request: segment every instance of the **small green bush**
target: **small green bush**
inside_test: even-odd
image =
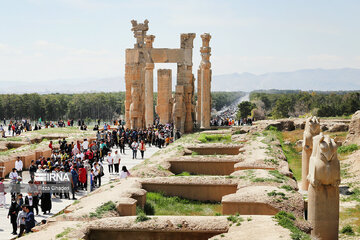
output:
[[[238,214],[234,215],[232,215],[228,217],[227,216],[227,220],[233,223],[234,224],[236,224],[236,226],[240,226],[242,224],[240,223],[244,221],[244,219]]]
[[[140,212],[137,216],[135,221],[136,223],[141,222],[143,222],[151,219],[151,218],[147,216],[144,212]]]
[[[277,221],[279,225],[290,230],[291,232],[291,238],[294,240],[309,240],[311,239],[310,236],[303,232],[298,228],[295,226],[294,221],[296,220],[295,216],[291,213],[288,213],[284,211],[279,211],[274,217]]]
[[[89,216],[92,218],[93,217],[100,218],[102,217],[104,213],[111,211],[115,211],[116,210],[116,206],[112,201],[108,201],[99,207],[97,207],[95,212],[91,212]]]
[[[144,211],[146,215],[155,215],[155,210],[154,206],[150,203],[145,203],[144,207]]]
[[[67,228],[62,232],[56,235],[55,237],[58,238],[63,238],[64,237],[72,231],[74,229],[67,227],[69,228]]]
[[[355,234],[351,226],[349,225],[347,225],[343,227],[340,231],[340,233],[348,235],[353,235]]]
[[[191,155],[191,156],[195,156],[200,155],[198,152],[194,151],[193,151]]]
[[[273,131],[278,131],[277,127],[273,126],[269,126],[268,129],[268,130]]]
[[[340,154],[346,154],[351,153],[359,149],[359,146],[355,144],[351,144],[351,145],[344,146],[340,146],[337,151]]]
[[[281,186],[281,188],[287,190],[285,191],[290,191],[294,190],[293,187],[292,187],[289,185],[285,185]]]

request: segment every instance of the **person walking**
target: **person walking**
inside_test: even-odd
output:
[[[30,177],[32,182],[34,182],[34,180],[35,172],[37,171],[37,167],[34,160],[31,160],[31,166],[29,168]]]
[[[87,172],[84,166],[84,165],[81,164],[79,170],[79,177],[80,187],[84,190],[88,189],[87,188]]]
[[[111,155],[111,151],[108,152],[108,157],[107,155],[106,159],[108,163],[109,173],[112,174],[113,172],[114,163],[113,158]]]
[[[146,145],[144,141],[142,140],[141,140],[139,148],[141,155],[142,160],[144,157],[144,153],[146,150],[146,146],[144,145]]]
[[[0,207],[1,207],[5,208],[6,204],[6,203],[5,199],[6,201],[5,194],[6,194],[5,189],[3,182],[4,182],[4,178],[0,177]]]
[[[25,221],[26,233],[33,232],[31,231],[34,226],[35,228],[35,222],[34,213],[30,211],[29,206],[27,206],[23,207],[25,208],[26,216]]]
[[[79,176],[76,170],[76,163],[75,163],[72,168],[71,170],[72,184],[72,193],[73,197],[72,200],[76,200],[75,195],[76,190],[77,192],[77,186],[79,178]]]
[[[17,157],[15,164],[15,167],[17,171],[18,175],[18,176],[22,177],[23,163],[21,159],[19,158],[21,157]]]
[[[26,213],[25,209],[25,205],[22,205],[21,208],[22,209],[19,213],[17,217],[17,225],[19,228],[19,232],[18,237],[21,237],[23,234],[26,228],[25,225],[25,221],[27,213]]]
[[[120,153],[119,155],[117,150],[115,150],[115,153],[113,159],[115,171],[115,173],[119,173],[119,167],[121,160]]]
[[[125,153],[125,141],[124,132],[123,135],[120,139],[120,144],[119,142],[120,149],[120,153],[126,154]]]
[[[10,221],[12,225],[13,229],[12,233],[13,235],[17,235],[17,218],[19,209],[18,209],[16,200],[13,197],[8,213],[7,218],[11,217],[10,218]]]
[[[136,159],[137,157],[138,144],[135,139],[131,145],[131,146],[133,153],[133,159]]]

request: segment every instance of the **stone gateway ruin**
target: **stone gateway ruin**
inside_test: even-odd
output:
[[[132,30],[136,39],[133,49],[126,49],[125,81],[126,87],[125,114],[126,127],[134,129],[139,128],[146,128],[153,125],[154,121],[153,90],[153,71],[155,63],[177,63],[177,69],[175,94],[172,93],[172,73],[170,69],[159,69],[157,73],[158,85],[158,95],[157,104],[155,110],[160,119],[161,124],[173,123],[176,129],[187,133],[192,132],[195,123],[202,128],[210,128],[211,100],[211,69],[210,56],[211,49],[209,46],[211,36],[207,33],[201,35],[202,41],[202,46],[200,50],[202,58],[198,72],[197,101],[195,104],[195,79],[192,70],[192,66],[193,42],[196,35],[192,33],[181,34],[180,41],[180,48],[176,49],[160,48],[153,48],[154,35],[147,35],[149,21],[146,20],[142,23],[132,20]]]

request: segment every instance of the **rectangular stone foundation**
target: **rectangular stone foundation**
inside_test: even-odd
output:
[[[275,215],[278,211],[278,210],[269,205],[264,203],[248,202],[228,202],[222,201],[222,214],[227,215],[233,215],[238,213],[241,215]]]
[[[169,161],[171,165],[170,170],[172,172],[175,174],[179,174],[183,172],[188,172],[193,174],[206,175],[229,175],[234,172],[234,164],[237,162],[231,161],[220,161],[222,160],[216,161],[181,161],[178,160],[174,161]]]
[[[145,231],[147,230],[131,231],[97,230],[90,230],[86,240],[97,240],[101,239],[122,240],[169,240],[169,239],[174,240],[206,240],[216,235],[220,234],[225,232],[213,231],[204,232],[190,231],[182,231],[182,230],[170,232],[168,231]]]
[[[204,146],[202,147],[187,147],[187,149],[188,149],[199,154],[200,155],[238,155],[240,152],[240,146],[216,146],[210,147]]]
[[[237,189],[237,184],[230,185],[232,184],[221,184],[223,185],[215,184],[172,184],[166,183],[162,184],[156,183],[142,183],[142,188],[149,192],[161,192],[168,196],[177,196],[188,199],[201,201],[220,202],[223,196],[230,194],[235,193]]]

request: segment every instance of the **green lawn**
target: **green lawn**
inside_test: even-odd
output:
[[[229,134],[207,134],[201,133],[199,137],[198,136],[198,140],[202,142],[203,143],[231,143],[231,135]]]
[[[146,196],[146,202],[145,213],[151,215],[147,209],[152,209],[150,212],[155,215],[172,215],[179,216],[183,215],[188,216],[213,216],[221,213],[221,203],[205,203],[203,202],[190,200],[178,197],[167,197],[160,193],[148,192]]]

